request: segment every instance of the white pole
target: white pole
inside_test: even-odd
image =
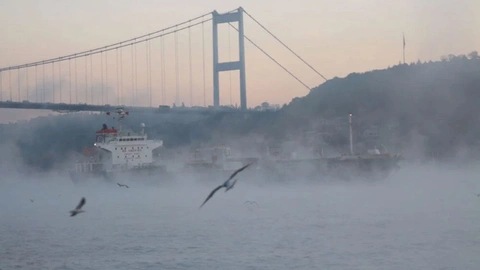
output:
[[[350,145],[350,154],[353,155],[353,143],[352,126],[352,115],[350,112],[349,117],[349,129]]]

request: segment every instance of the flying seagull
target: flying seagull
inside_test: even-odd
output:
[[[208,196],[201,206],[198,208],[201,208],[215,193],[217,191],[222,188],[226,188],[225,192],[233,188],[237,180],[232,180],[238,173],[246,168],[252,164],[253,163],[250,163],[246,165],[235,171],[224,183],[213,190],[212,191]]]
[[[79,203],[74,210],[70,210],[72,211],[68,212],[72,214],[70,216],[72,217],[80,213],[84,212],[86,211],[80,209],[85,205],[86,201],[84,197],[82,197]]]
[[[249,203],[250,205],[255,204],[258,206],[258,204],[254,201],[245,201],[244,204]]]
[[[118,183],[116,184],[120,187],[125,186],[123,187],[129,188],[127,185],[123,184],[121,184]]]
[[[31,202],[34,202],[34,200],[30,199]]]

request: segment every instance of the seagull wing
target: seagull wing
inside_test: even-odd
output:
[[[76,210],[80,210],[86,202],[85,198],[83,197],[82,197],[79,203],[75,209]]]
[[[253,163],[250,163],[246,165],[237,170],[231,175],[227,181],[231,180],[233,178],[240,172],[252,164]]]
[[[199,208],[200,208],[214,195],[216,191],[217,191],[223,187],[225,186],[223,185],[221,185],[219,186],[213,190],[212,191],[206,199]]]

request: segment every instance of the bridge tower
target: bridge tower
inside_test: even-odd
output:
[[[213,37],[213,81],[214,87],[213,91],[214,101],[214,107],[218,108],[220,104],[219,99],[219,72],[226,71],[239,70],[240,82],[240,101],[242,110],[247,110],[246,89],[245,58],[244,41],[243,9],[240,6],[235,12],[220,14],[215,10],[212,13]],[[238,22],[239,57],[238,61],[225,62],[219,63],[218,54],[218,24],[226,23],[230,23],[232,22]]]

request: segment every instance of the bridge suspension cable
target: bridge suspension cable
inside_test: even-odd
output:
[[[0,68],[0,72],[8,70],[18,69],[36,65],[44,64],[48,64],[52,62],[64,61],[93,54],[97,54],[101,52],[113,50],[120,48],[125,47],[131,44],[135,44],[149,40],[154,39],[184,30],[188,28],[196,26],[208,21],[212,20],[212,18],[204,19],[202,21],[179,28],[178,27],[187,23],[201,19],[207,16],[211,16],[210,12],[194,18],[163,29],[159,30],[133,38],[119,42],[104,46],[88,50],[73,54],[30,63],[2,68]],[[172,29],[174,29],[173,31],[165,32]],[[163,34],[156,35],[160,33]]]
[[[255,22],[268,33],[273,37],[286,48],[292,53],[305,64],[316,73],[324,79],[327,80],[327,78],[320,73],[308,63],[301,57],[296,53],[288,46],[277,37],[264,26],[257,20],[251,15],[246,11],[242,11],[246,14]]]
[[[279,66],[283,69],[299,82],[303,85],[309,90],[312,89],[307,85],[291,72],[287,69],[271,56],[264,50],[258,45],[245,35],[243,35],[245,39],[246,39],[253,45],[262,52]],[[230,23],[227,23],[238,32],[239,30],[234,26]]]

